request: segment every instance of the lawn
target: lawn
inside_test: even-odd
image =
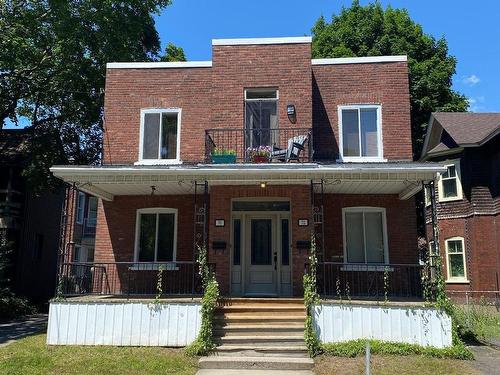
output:
[[[123,374],[127,375],[150,374],[195,374],[197,370],[197,359],[186,357],[181,349],[121,347],[46,346],[46,334],[40,334],[22,339],[5,347],[0,347],[0,374],[34,374],[38,375],[47,374],[69,375],[78,374]]]
[[[469,361],[433,358],[416,355],[403,356],[385,355],[377,355],[372,357],[371,364],[371,374],[398,375],[416,374],[421,375],[441,375],[455,375],[453,374],[461,375],[465,374],[476,375],[482,374],[472,367]],[[320,375],[341,374],[364,374],[364,357],[349,358],[341,357],[325,356],[316,357],[315,374]]]
[[[455,316],[460,327],[461,334],[467,338],[473,336],[478,339],[488,341],[490,338],[500,343],[500,313],[495,306],[487,304],[483,302],[469,305],[457,305],[456,316]]]

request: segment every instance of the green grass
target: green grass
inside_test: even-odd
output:
[[[419,345],[381,341],[375,340],[369,340],[372,354],[395,355],[405,356],[412,355],[422,355],[427,357],[472,360],[473,356],[472,352],[462,345],[456,345],[452,347],[440,349],[431,347],[424,347]],[[334,356],[353,358],[365,354],[366,341],[361,339],[337,343],[322,344],[322,351],[326,354]]]
[[[124,347],[113,347],[103,346],[99,347],[69,346],[46,346],[46,334],[40,334],[22,339],[0,349],[0,374],[59,374],[63,375],[84,374],[123,374],[127,375],[150,374],[194,374],[197,370],[196,359],[187,357],[182,349]]]
[[[454,316],[457,322],[460,335],[466,339],[472,339],[486,340],[491,338],[493,339],[500,340],[500,314],[493,305],[489,305],[486,303],[476,303],[478,304],[464,305],[456,305]]]

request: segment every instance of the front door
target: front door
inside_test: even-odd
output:
[[[245,291],[247,295],[277,295],[278,254],[277,251],[278,247],[277,238],[277,219],[276,215],[248,215],[246,222],[246,250],[246,262],[247,268],[246,273],[246,286]]]

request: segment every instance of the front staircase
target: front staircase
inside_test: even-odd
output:
[[[199,358],[200,374],[216,373],[221,375],[225,373],[232,373],[236,370],[255,370],[255,374],[273,370],[294,374],[310,374],[314,364],[313,360],[309,358],[304,341],[304,324],[306,313],[302,299],[270,298],[232,298],[222,300],[216,312],[214,323],[214,336],[218,345],[215,352],[211,356]]]

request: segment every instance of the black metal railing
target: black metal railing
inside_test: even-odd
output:
[[[251,163],[256,161],[253,156],[259,148],[264,154],[268,151],[266,162],[313,162],[313,149],[312,128],[290,128],[268,129],[222,128],[219,129],[209,129],[205,131],[205,163],[212,163],[216,162],[213,157],[217,152],[225,154],[234,154],[236,163]],[[258,162],[263,162],[260,158]]]
[[[60,282],[59,289],[62,295],[67,296],[98,295],[129,296],[155,296],[159,294],[163,296],[194,295],[199,295],[203,293],[198,264],[192,261],[177,261],[175,262],[127,262],[93,263],[64,263],[61,268]],[[210,264],[211,269],[215,271],[215,264]]]
[[[390,264],[384,265],[349,263],[319,262],[317,268],[317,289],[320,296],[327,298],[363,298],[381,300],[388,298],[415,298],[419,299],[423,298],[423,292],[422,277],[425,271],[424,266],[417,264]]]

